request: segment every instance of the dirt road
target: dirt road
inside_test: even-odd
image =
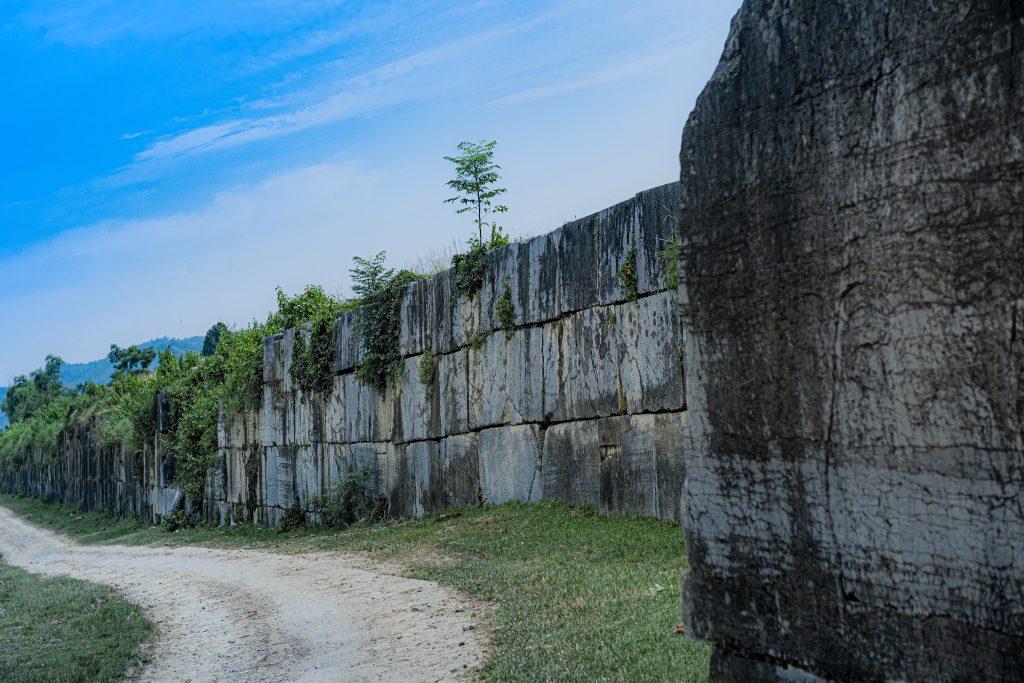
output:
[[[34,527],[0,506],[0,552],[5,562],[42,575],[65,575],[115,587],[142,608],[159,629],[159,637],[149,647],[150,664],[132,674],[135,679],[149,681],[282,681],[305,680],[344,681],[374,680],[419,681],[471,679],[483,656],[485,646],[480,609],[454,592],[431,583],[374,571],[363,558],[336,554],[278,555],[257,551],[79,545],[59,535]]]

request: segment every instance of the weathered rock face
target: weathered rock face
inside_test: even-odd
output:
[[[682,296],[687,342],[686,478],[683,515],[691,571],[683,582],[686,628],[715,644],[713,680],[804,680],[803,674],[838,680],[1019,680],[1024,670],[1024,262],[1024,4],[1019,0],[877,1],[747,0],[734,21],[723,58],[685,127],[682,148],[683,221],[690,243]]]
[[[264,357],[265,394],[262,409],[222,426],[220,444],[224,465],[207,487],[206,512],[210,520],[250,520],[273,525],[296,499],[305,508],[345,476],[364,469],[395,515],[420,515],[453,506],[551,499],[590,505],[601,512],[638,514],[678,520],[683,456],[676,446],[681,438],[684,404],[680,320],[663,253],[677,223],[678,183],[645,191],[632,199],[527,242],[515,243],[490,252],[482,290],[471,297],[457,295],[452,271],[409,285],[402,300],[400,344],[404,373],[382,393],[363,385],[354,377],[362,349],[353,313],[336,320],[333,370],[336,378],[330,395],[305,395],[290,379],[295,330],[266,339]],[[514,328],[502,330],[495,311],[503,295],[513,303]],[[424,387],[418,371],[430,351],[436,364],[436,384]],[[617,274],[627,261],[634,265],[635,287],[625,288]]]

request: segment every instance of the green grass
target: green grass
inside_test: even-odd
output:
[[[38,524],[70,534],[82,542],[260,548],[285,553],[324,550],[360,551],[380,560],[404,565],[411,576],[441,582],[497,604],[493,620],[493,649],[482,674],[493,680],[647,680],[706,681],[710,651],[708,646],[671,631],[679,621],[679,575],[686,565],[682,535],[677,525],[653,520],[624,517],[609,518],[557,503],[513,504],[461,510],[417,520],[390,522],[338,531],[311,529],[284,534],[260,527],[240,526],[230,529],[199,527],[166,534],[158,528],[94,513],[84,515],[33,500],[0,495],[0,503]]]
[[[127,667],[137,663],[139,647],[151,634],[152,626],[142,615],[138,607],[124,600],[112,589],[68,578],[43,578],[0,562],[0,680],[8,682],[33,681],[113,681],[121,679]]]

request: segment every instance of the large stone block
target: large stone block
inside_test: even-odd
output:
[[[681,410],[685,404],[683,392],[683,355],[684,342],[675,291],[656,294],[613,307],[614,323],[615,365],[620,394],[625,403],[625,412],[634,414]]]
[[[674,182],[639,193],[634,200],[638,220],[637,249],[637,288],[640,295],[659,291],[671,287],[668,276],[668,260],[674,256],[678,259],[678,254],[668,251],[669,245],[675,235],[681,235],[680,217],[680,183]]]
[[[682,413],[613,417],[554,425],[546,431],[544,443],[543,496],[573,504],[589,504],[603,514],[628,514],[678,520],[683,478],[683,459],[677,448],[683,425]]]
[[[717,652],[711,676],[724,680],[812,676],[832,680],[1019,680],[1024,667],[1024,488],[1021,403],[1024,350],[1024,106],[1024,27],[1021,2],[878,3],[747,0],[734,21],[723,59],[686,126],[682,148],[683,224],[687,230],[687,387],[685,523],[691,573],[684,584],[687,629],[714,642]]]
[[[334,358],[331,370],[336,373],[344,373],[353,371],[361,361],[362,351],[358,326],[358,311],[347,311],[338,315],[334,324]]]
[[[546,420],[557,422],[613,415],[625,412],[627,407],[621,390],[616,339],[616,322],[612,309],[602,307],[588,309],[548,324],[543,327],[543,373],[544,389],[543,406]]]
[[[345,413],[345,432],[348,443],[389,441],[393,433],[394,406],[393,389],[390,387],[383,393],[356,380],[353,375],[345,375],[343,381],[346,408]]]
[[[472,429],[504,424],[519,424],[525,422],[539,422],[543,420],[543,330],[539,328],[523,328],[508,334],[502,331],[489,335],[480,348],[469,350],[469,422]]]
[[[561,311],[559,299],[559,263],[557,231],[535,237],[520,246],[518,250],[519,266],[518,291],[513,294],[516,300],[517,324],[536,324],[557,318]]]
[[[403,364],[403,373],[400,379],[400,391],[398,397],[398,412],[394,437],[395,442],[405,442],[437,437],[439,433],[439,403],[437,386],[423,386],[419,376],[419,367],[424,355],[406,358]]]
[[[284,367],[284,357],[282,351],[283,334],[275,334],[264,338],[263,381],[269,383],[283,381]]]
[[[502,503],[511,501],[532,502],[540,499],[542,488],[540,478],[542,447],[542,433],[538,425],[522,425],[486,429],[478,433],[480,483],[484,500],[490,503]]]
[[[562,315],[594,306],[599,303],[600,283],[599,255],[600,215],[596,214],[566,224],[553,233],[558,245],[558,299]]]
[[[439,430],[441,435],[459,434],[469,431],[469,379],[468,366],[469,350],[464,349],[438,357],[438,374]]]
[[[434,334],[436,325],[434,318],[436,308],[433,304],[433,299],[436,295],[437,283],[432,278],[410,284],[404,291],[401,306],[399,348],[400,354],[404,356],[420,354],[434,347]]]

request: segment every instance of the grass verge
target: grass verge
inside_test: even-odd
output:
[[[43,578],[0,562],[0,680],[12,682],[31,681],[113,681],[121,679],[128,667],[139,662],[139,647],[151,634],[152,626],[142,615],[138,607],[124,600],[112,589],[69,578]]]
[[[407,568],[409,576],[443,583],[496,603],[491,653],[482,674],[492,680],[647,680],[706,681],[710,651],[708,646],[672,631],[679,620],[679,575],[686,566],[683,539],[678,526],[661,521],[626,517],[600,517],[587,508],[573,508],[559,503],[511,504],[453,511],[418,520],[393,521],[341,530],[309,529],[286,533],[245,525],[227,529],[198,527],[165,534],[161,529],[99,513],[84,514],[37,500],[0,495],[0,503],[35,523],[70,535],[83,542],[257,548],[284,553],[323,550],[357,551]]]

